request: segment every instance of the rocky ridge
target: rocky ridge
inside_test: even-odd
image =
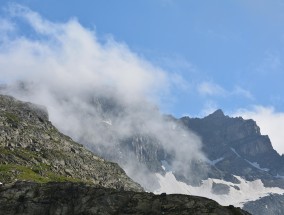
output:
[[[232,206],[224,207],[213,201],[205,198],[193,196],[179,195],[169,195],[163,194],[159,195],[155,195],[151,193],[127,191],[121,191],[94,186],[75,183],[53,183],[41,184],[26,182],[19,182],[11,185],[0,186],[0,215],[7,215],[20,214],[24,215],[43,214],[63,215],[84,214],[108,215],[113,214],[134,214],[138,215],[159,214],[182,215],[188,214],[203,215],[207,214],[238,215],[250,215],[248,213]]]
[[[59,132],[48,120],[48,113],[43,107],[32,104],[19,101],[11,97],[0,95],[0,182],[5,183],[9,183],[18,180],[26,180],[38,182],[61,181],[66,181],[83,182],[93,184],[98,184],[105,187],[125,190],[142,191],[141,186],[131,180],[119,166],[115,163],[109,162],[95,155],[86,149],[81,145],[75,142],[69,137]]]

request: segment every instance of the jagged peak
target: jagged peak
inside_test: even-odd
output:
[[[224,113],[221,109],[217,109],[217,110],[207,116],[206,119],[208,117],[213,118],[211,117],[215,118],[218,118],[225,117]]]

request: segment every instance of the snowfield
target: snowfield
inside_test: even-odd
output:
[[[240,184],[237,184],[218,179],[208,179],[203,181],[201,187],[195,187],[179,181],[175,178],[174,174],[170,171],[165,174],[165,176],[160,174],[156,173],[160,187],[153,193],[159,194],[163,193],[172,194],[185,194],[206,197],[212,199],[216,201],[220,204],[224,206],[233,205],[237,207],[243,207],[244,203],[248,201],[253,201],[270,194],[284,194],[284,189],[279,188],[275,187],[264,187],[264,186],[261,180],[247,181],[242,178],[238,176],[234,176],[240,181]],[[212,186],[214,182],[218,184],[224,184],[229,186],[229,193],[221,195],[214,194],[212,191]]]

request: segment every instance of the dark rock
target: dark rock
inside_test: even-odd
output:
[[[180,122],[188,129],[192,130],[202,138],[203,146],[203,150],[210,160],[215,160],[222,157],[224,159],[214,166],[224,174],[222,175],[228,175],[228,174],[241,176],[248,180],[260,179],[273,180],[274,176],[281,173],[284,169],[284,158],[279,155],[273,148],[271,143],[269,137],[260,133],[260,129],[253,120],[245,120],[240,117],[232,118],[224,115],[224,113],[220,110],[218,110],[208,116],[203,118],[194,118],[184,117],[180,119]],[[216,178],[220,178],[220,175],[215,175]],[[257,165],[253,165],[254,162]]]
[[[240,187],[235,185],[231,187],[235,188],[233,189],[240,190]]]
[[[225,184],[217,183],[213,182],[212,187],[212,193],[219,195],[222,195],[229,194],[230,188],[231,187]]]
[[[54,183],[40,184],[25,182],[19,182],[15,184],[0,186],[0,215],[23,214],[21,215],[46,214],[60,215],[91,214],[101,215],[110,214],[135,214],[139,215],[154,214],[168,214],[170,215],[197,214],[242,215],[250,214],[232,206],[224,207],[212,200],[200,197],[183,195],[155,195],[151,193],[126,191],[120,191],[112,189],[108,189],[97,186],[92,186],[76,183]]]
[[[215,119],[221,118],[225,117],[224,112],[220,109],[217,110],[211,114],[206,117],[206,118]]]

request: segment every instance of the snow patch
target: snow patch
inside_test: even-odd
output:
[[[173,173],[172,172],[168,172],[163,176],[157,172],[156,175],[158,178],[158,182],[159,180],[160,188],[157,190],[153,192],[156,194],[166,193],[169,194],[187,194],[187,195],[191,194],[190,188],[192,187],[183,182],[177,181]]]
[[[247,162],[254,167],[260,170],[264,171],[268,171],[271,169],[265,168],[261,168],[259,164],[256,162],[251,162],[245,159],[246,163]]]
[[[241,156],[237,153],[235,149],[231,147],[230,149],[239,157],[241,158]]]
[[[244,158],[245,161],[254,167],[262,171],[267,171],[271,170],[267,168],[261,168],[259,164],[256,162],[251,162],[245,159]],[[230,149],[240,158],[242,158],[236,151],[235,149],[231,147]]]
[[[169,165],[167,161],[163,160],[161,161],[162,165],[162,169],[166,171],[167,172],[168,172],[172,171],[172,167]]]
[[[238,176],[234,176],[240,181],[240,184],[237,184],[218,179],[211,179],[203,180],[201,186],[197,187],[192,186],[185,183],[177,180],[172,172],[167,172],[164,176],[158,173],[156,173],[160,187],[160,188],[153,192],[159,194],[163,193],[172,194],[176,193],[182,194],[193,195],[206,197],[212,199],[216,201],[220,204],[225,206],[232,205],[238,207],[242,207],[246,201],[254,201],[262,197],[267,196],[272,193],[279,194],[284,194],[284,190],[280,188],[274,187],[266,188],[260,179],[253,181],[247,181],[242,178]],[[219,195],[212,193],[212,187],[213,183],[223,184],[228,185],[230,189],[229,194],[225,194]],[[234,188],[238,186],[239,190]]]
[[[261,168],[259,164],[256,162],[251,162],[246,159],[243,159],[252,166],[262,171],[267,171],[271,170],[267,168]],[[235,149],[231,147],[230,149],[240,158],[242,158],[236,151]]]
[[[218,163],[224,159],[224,157],[223,157],[216,159],[212,161],[211,160],[207,160],[207,163],[213,166]]]

